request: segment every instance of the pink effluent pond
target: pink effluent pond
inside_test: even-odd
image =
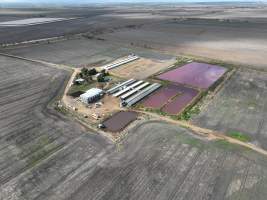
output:
[[[166,80],[171,82],[189,85],[194,86],[200,88],[206,89],[210,87],[213,84],[226,72],[226,68],[220,66],[207,64],[203,63],[192,62],[181,67],[169,71],[159,75],[158,78],[162,80]]]
[[[198,94],[198,91],[194,90],[190,90],[192,91],[187,91],[182,94],[179,96],[175,97],[172,101],[165,105],[162,109],[162,111],[171,115],[175,115],[178,114],[187,107]]]
[[[154,108],[158,108],[158,109],[162,107],[169,99],[175,96],[179,93],[178,87],[170,85],[170,86],[162,88],[157,92],[148,98],[143,102],[143,104],[145,107]]]
[[[162,111],[172,115],[175,114],[175,115],[181,112],[187,105],[191,103],[191,102],[199,93],[199,91],[195,89],[190,88],[180,85],[168,85],[149,97],[143,101],[143,106],[150,108],[157,109],[161,109]]]

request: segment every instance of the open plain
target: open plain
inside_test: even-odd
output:
[[[121,50],[136,53],[145,51],[163,52],[168,55],[176,56],[179,54],[190,54],[213,58],[231,62],[238,63],[260,69],[266,69],[265,58],[267,54],[266,43],[267,21],[266,6],[242,5],[238,6],[232,5],[210,5],[175,6],[170,8],[167,6],[155,7],[137,6],[133,7],[121,6],[122,7],[85,8],[73,9],[49,10],[41,14],[47,17],[63,17],[68,18],[75,17],[78,19],[67,21],[22,28],[14,27],[0,28],[0,44],[14,43],[24,41],[63,36],[67,38],[71,37],[75,34],[81,33],[90,40],[95,39],[102,41],[103,45],[111,44],[106,49],[117,50],[112,45],[121,46]],[[6,51],[14,54],[23,55],[31,57],[43,57],[55,60],[54,55],[59,55],[60,62],[67,60],[80,52],[83,56],[89,51],[93,52],[98,51],[99,45],[95,47],[94,40],[91,47],[90,41],[86,47],[78,41],[64,43],[58,46],[42,44],[37,47],[25,47],[26,49],[20,47],[16,50]],[[9,15],[5,12],[1,15],[3,19]],[[99,62],[104,59],[97,58],[95,62]],[[67,57],[60,56],[66,51]],[[73,64],[86,64],[87,62],[76,63]],[[77,50],[80,45],[83,50]],[[107,50],[106,52],[110,53],[114,51]],[[77,54],[75,59],[80,59]],[[48,50],[52,55],[48,55]],[[37,16],[34,13],[32,17]],[[25,17],[31,17],[31,14]]]
[[[251,142],[266,150],[267,88],[266,62],[267,50],[267,5],[233,4],[227,5],[222,4],[158,5],[128,5],[95,7],[65,8],[0,9],[0,22],[34,18],[74,18],[72,20],[22,27],[0,27],[0,52],[36,60],[32,62],[17,58],[0,55],[0,200],[116,200],[120,199],[171,200],[177,199],[192,200],[234,200],[238,199],[247,200],[266,200],[267,192],[267,157],[252,150],[221,140],[199,136],[204,134],[177,125],[164,122],[164,116],[145,115],[132,124],[120,140],[115,143],[102,134],[78,123],[69,113],[59,112],[54,108],[54,102],[59,100],[71,75],[70,67],[91,67],[100,66],[132,53],[144,58],[139,64],[148,66],[157,63],[152,69],[142,70],[145,66],[137,66],[138,70],[133,70],[133,63],[129,64],[130,70],[123,68],[113,70],[126,77],[146,78],[154,72],[163,71],[174,62],[178,54],[191,54],[234,63],[240,67],[232,77],[224,83],[214,98],[204,102],[199,115],[194,116],[191,122],[195,125],[224,133],[234,131],[251,136]]]
[[[167,55],[162,53],[153,51],[149,49],[139,48],[141,47],[135,47],[113,43],[106,41],[97,40],[97,39],[80,38],[78,39],[74,39],[59,41],[47,44],[43,44],[30,46],[28,45],[20,47],[11,47],[3,49],[3,51],[13,55],[46,61],[58,64],[63,64],[68,65],[74,67],[91,67],[100,66],[132,53],[136,53],[140,56],[144,57],[144,59],[150,61],[152,59],[159,69],[153,69],[155,70],[159,70],[166,67],[170,64],[174,62],[174,56]],[[147,69],[145,70],[148,71],[148,77],[151,73],[151,70]],[[121,72],[121,75],[124,76],[126,72]]]
[[[267,150],[267,135],[266,137],[267,126],[266,122],[267,116],[267,74],[253,70],[239,70],[234,75],[219,93],[215,97],[213,100],[207,103],[200,114],[193,119],[193,123],[208,128],[228,133],[232,131],[237,131],[249,135],[252,141],[263,148]]]
[[[85,129],[50,108],[49,103],[59,92],[69,74],[65,71],[11,58],[1,56],[1,117],[0,121],[1,129],[1,149],[0,153],[1,163],[0,199],[8,200],[53,199],[151,199],[196,199],[196,195],[202,199],[228,199],[245,198],[250,199],[256,196],[259,199],[265,199],[266,195],[267,166],[266,159],[257,154],[221,141],[215,142],[209,142],[196,137],[188,130],[169,124],[156,121],[142,123],[131,129],[127,137],[120,143],[116,145],[112,144],[105,138],[92,132],[88,133]]]

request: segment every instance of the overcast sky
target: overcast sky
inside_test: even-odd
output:
[[[183,2],[198,2],[200,1],[211,2],[234,1],[242,1],[246,2],[247,1],[251,2],[256,1],[254,2],[259,2],[261,1],[253,0],[0,0],[0,3],[20,3],[24,2],[31,3],[69,3],[114,3],[119,2],[117,3],[124,2],[134,3],[139,2],[178,2],[176,3]],[[267,0],[263,0],[263,1],[267,1]]]
[[[183,3],[202,2],[249,2],[266,3],[267,1],[267,0],[0,0],[0,6],[12,6],[10,5],[16,6],[17,4],[15,3],[24,3],[29,4],[29,3],[35,6],[46,4],[54,5],[77,5],[88,4],[92,4],[97,3],[95,4],[116,3],[155,3],[159,2],[166,3]]]

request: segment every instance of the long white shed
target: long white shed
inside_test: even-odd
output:
[[[143,81],[141,80],[134,83],[135,84],[130,85],[122,90],[121,90],[113,95],[114,97],[118,97],[125,93],[126,92],[132,89],[133,89],[139,85],[143,83]]]
[[[139,59],[139,57],[134,55],[133,57],[133,55],[129,55],[127,58],[117,61],[117,62],[106,65],[103,66],[102,69],[109,70],[122,65],[125,64],[126,64],[135,60]]]
[[[155,83],[153,84],[136,94],[131,97],[125,101],[124,102],[123,104],[128,106],[126,107],[129,107],[135,104],[145,97],[147,96],[156,90],[160,87],[161,87],[161,84],[157,83]]]
[[[128,80],[115,86],[112,88],[106,91],[108,94],[112,94],[118,91],[124,87],[132,84],[136,81],[135,79],[132,79]]]
[[[128,92],[120,97],[123,101],[124,100],[128,98],[135,93],[141,90],[151,84],[148,82],[146,82],[141,85]]]

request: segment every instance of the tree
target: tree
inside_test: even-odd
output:
[[[94,68],[91,69],[87,71],[87,75],[92,76],[92,75],[96,75],[97,73],[96,69]]]
[[[100,82],[104,82],[105,80],[105,74],[101,73],[100,72],[97,76],[97,81]]]
[[[81,76],[82,78],[86,78],[88,73],[88,69],[86,68],[82,68],[81,72]]]

